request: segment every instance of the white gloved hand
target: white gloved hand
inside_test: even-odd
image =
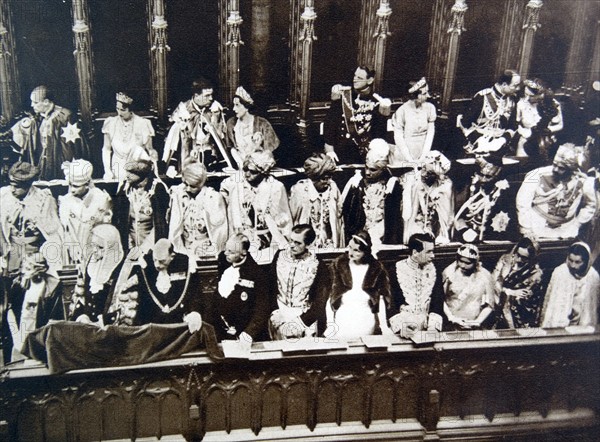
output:
[[[329,151],[331,152],[326,152],[326,155],[330,157],[336,164],[339,163],[339,159],[337,155],[334,151]]]
[[[172,165],[170,165],[167,170],[166,172],[166,176],[170,178],[174,178],[177,174],[177,172],[174,166]]]
[[[191,334],[192,333],[193,333],[200,330],[202,326],[202,319],[200,313],[194,311],[184,316],[184,322],[188,323],[188,328]]]

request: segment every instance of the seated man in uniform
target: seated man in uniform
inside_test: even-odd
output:
[[[293,222],[297,224],[310,224],[316,231],[315,247],[339,248],[344,246],[344,233],[340,192],[336,184],[332,179],[332,175],[336,168],[334,161],[327,154],[320,153],[309,157],[304,163],[305,172],[308,178],[300,180],[291,188],[289,201]]]
[[[228,233],[228,223],[225,203],[222,196],[211,187],[205,186],[207,175],[205,166],[198,162],[191,162],[184,166],[182,173],[182,183],[171,188],[171,196],[169,220],[169,237],[178,253],[186,253],[197,258],[216,257],[225,245]]]
[[[443,270],[442,275],[444,294],[443,310],[448,322],[444,327],[450,330],[459,330],[485,328],[491,325],[489,319],[494,309],[495,301],[494,283],[490,272],[479,263],[479,250],[474,244],[464,244],[458,248],[456,260]]]
[[[464,148],[467,154],[485,155],[494,152],[501,156],[505,154],[517,128],[516,115],[516,103],[515,96],[520,86],[521,78],[519,74],[512,70],[505,70],[500,76],[493,87],[484,89],[476,93],[471,102],[470,108],[463,116],[459,116],[458,125],[462,130],[467,142]]]
[[[469,183],[455,192],[455,206],[457,210],[453,221],[451,237],[456,241],[477,243],[487,240],[512,240],[517,234],[517,226],[515,202],[515,196],[516,192],[506,179],[499,179],[503,167],[501,157],[494,155],[486,157],[477,157],[476,164],[478,169],[473,175]]]
[[[200,330],[202,323],[202,316],[207,310],[208,302],[201,292],[200,276],[196,271],[196,266],[194,260],[183,254],[176,253],[172,243],[168,240],[164,238],[158,240],[149,252],[141,257],[138,264],[134,266],[129,278],[120,293],[116,294],[110,311],[116,318],[116,325],[142,325],[150,323],[165,324],[186,322],[191,333]]]
[[[272,310],[269,322],[269,332],[272,339],[281,339],[320,335],[325,329],[325,305],[329,296],[324,288],[329,286],[329,274],[325,263],[319,259],[308,249],[316,238],[316,232],[310,224],[299,224],[292,228],[291,237],[288,249],[277,252],[272,264],[270,272],[270,282],[276,285],[273,289],[274,295],[271,308]]]
[[[75,160],[63,163],[63,169],[69,187],[66,195],[59,196],[59,216],[65,232],[65,244],[69,261],[74,264],[82,262],[84,253],[90,238],[92,228],[98,224],[111,223],[112,217],[112,204],[111,199],[107,192],[95,187],[92,181],[93,167],[91,163],[85,160]]]
[[[401,337],[410,337],[415,331],[430,330],[442,331],[443,321],[442,317],[443,291],[441,274],[436,269],[433,263],[434,253],[434,237],[427,233],[419,233],[411,236],[408,242],[409,254],[408,258],[397,262],[395,266],[396,272],[390,276],[392,292],[395,304],[399,306],[399,313],[389,319],[392,330],[396,333],[400,332]]]
[[[593,178],[588,177],[579,170],[579,153],[577,147],[569,142],[560,146],[554,158],[553,165],[534,169],[526,175],[517,195],[516,203],[521,234],[535,237],[556,239],[561,238],[574,238],[578,236],[581,226],[589,222],[593,217],[597,207]]]
[[[238,339],[247,345],[267,337],[267,323],[269,316],[269,288],[266,272],[257,264],[249,253],[250,241],[244,234],[239,233],[229,237],[224,250],[218,257],[218,273],[219,277],[217,291],[213,299],[210,320],[215,328],[218,340],[233,340]]]

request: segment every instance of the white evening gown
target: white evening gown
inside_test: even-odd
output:
[[[357,339],[361,337],[374,334],[376,323],[376,316],[371,310],[369,303],[370,296],[362,289],[363,282],[368,268],[368,264],[355,264],[350,261],[349,265],[352,277],[352,288],[341,296],[341,304],[337,311],[333,312],[329,301],[326,310],[329,329],[325,335],[331,339],[340,339],[344,340]],[[380,326],[384,334],[388,329],[385,318],[385,305],[381,297],[379,312]],[[336,325],[330,325],[333,321]]]

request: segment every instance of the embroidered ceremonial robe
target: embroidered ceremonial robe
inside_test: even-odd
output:
[[[184,316],[192,312],[199,312],[204,320],[208,320],[206,316],[209,303],[207,295],[203,294],[200,274],[196,272],[195,263],[191,263],[187,255],[177,253],[167,269],[170,287],[165,293],[158,288],[162,286],[158,281],[158,272],[154,265],[152,251],[140,258],[139,264],[135,265],[125,286],[117,298],[116,305],[111,307],[111,311],[116,312],[119,324],[134,325],[143,325],[151,323],[164,324],[184,322]]]

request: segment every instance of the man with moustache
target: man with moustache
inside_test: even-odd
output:
[[[333,86],[331,96],[332,102],[324,123],[324,151],[336,161],[342,164],[364,164],[369,143],[372,139],[385,137],[386,131],[386,121],[391,112],[391,102],[387,99],[382,99],[372,90],[376,72],[368,66],[360,66],[354,71],[353,83],[352,87],[339,85]]]
[[[578,149],[573,143],[565,143],[559,147],[552,165],[534,169],[526,175],[517,195],[516,203],[521,234],[535,237],[556,239],[563,238],[574,238],[578,236],[581,226],[587,223],[593,218],[597,205],[595,195],[593,178],[587,176],[579,170],[579,154]]]
[[[478,169],[471,178],[470,182],[462,189],[455,192],[455,205],[457,209],[452,226],[451,236],[455,241],[479,243],[485,240],[511,240],[518,234],[516,217],[515,198],[516,192],[506,179],[499,179],[503,168],[502,158],[496,155],[491,155],[486,157],[478,157],[475,161]]]
[[[310,224],[317,234],[313,246],[320,248],[338,248],[344,246],[344,227],[342,215],[342,207],[340,191],[331,177],[336,169],[335,162],[324,153],[311,155],[304,163],[304,169],[308,178],[300,180],[290,189],[290,210],[294,224]]]
[[[222,181],[220,191],[226,200],[230,234],[237,233],[243,233],[250,241],[252,245],[251,252],[255,260],[261,264],[270,263],[276,250],[285,247],[292,221],[287,193],[284,185],[271,174],[271,170],[275,167],[275,161],[271,152],[267,151],[254,151],[244,159],[242,171]]]
[[[443,270],[442,277],[444,296],[443,310],[447,320],[446,329],[451,330],[479,329],[487,327],[490,316],[494,310],[495,300],[494,286],[491,273],[479,263],[479,249],[474,244],[465,244],[458,247],[456,260]]]
[[[521,77],[515,70],[505,70],[498,78],[494,86],[482,90],[476,93],[472,100],[468,111],[463,115],[459,117],[458,124],[462,130],[467,142],[464,148],[466,153],[484,155],[494,152],[501,156],[505,153],[517,128],[516,117],[516,102],[515,97],[521,82]]]

